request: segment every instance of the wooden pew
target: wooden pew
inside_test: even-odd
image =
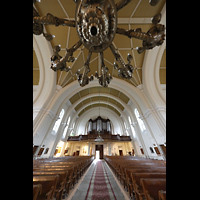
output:
[[[130,196],[132,197],[133,193],[133,189],[134,189],[132,180],[131,175],[132,172],[137,173],[166,173],[166,161],[160,160],[154,160],[145,158],[129,156],[105,156],[105,159],[108,164],[111,168],[117,177],[120,181],[123,180],[123,184],[125,189],[127,188],[128,191]]]
[[[71,187],[72,187],[73,181],[73,172],[74,168],[71,166],[65,166],[59,167],[59,166],[57,167],[53,166],[55,167],[49,166],[40,166],[37,168],[33,168],[33,172],[36,171],[41,171],[48,172],[53,170],[54,171],[58,171],[59,174],[59,171],[63,171],[67,172],[68,176],[67,174],[65,185],[65,189],[64,193],[67,194],[68,194]]]
[[[166,200],[166,191],[160,190],[159,190],[158,194],[159,192],[159,200]]]
[[[77,181],[77,168],[76,164],[69,163],[68,165],[68,163],[64,164],[60,165],[62,164],[52,163],[46,163],[42,164],[38,166],[33,168],[33,169],[42,168],[63,168],[74,169],[70,171],[70,177],[69,177],[74,187],[75,183],[76,179]]]
[[[133,186],[136,199],[137,200],[143,200],[145,196],[144,193],[142,186],[140,184],[140,179],[143,178],[165,178],[166,180],[166,173],[131,173],[132,182]]]
[[[53,195],[54,195],[57,184],[57,183],[59,176],[57,175],[53,176],[33,176],[33,183],[34,185],[39,184],[43,185],[42,186],[42,192],[40,196],[38,196],[37,200],[51,200],[53,199]]]
[[[131,181],[128,180],[131,179],[131,176],[128,170],[131,169],[129,170],[134,169],[143,169],[148,168],[146,169],[157,168],[165,168],[165,169],[167,168],[161,165],[156,164],[158,163],[155,163],[147,161],[145,162],[135,162],[137,163],[133,162],[135,163],[121,164],[120,167],[120,173],[123,179],[123,180],[131,182]]]
[[[159,191],[162,190],[166,191],[166,179],[158,179],[160,178],[148,179],[142,178],[141,180],[141,184],[145,195],[145,199],[148,200],[159,200]]]
[[[129,167],[137,165],[157,165],[161,166],[166,167],[166,163],[165,161],[155,160],[148,159],[136,157],[132,157],[126,156],[120,158],[120,157],[115,156],[111,157],[112,156],[106,156],[105,159],[111,168],[114,172],[118,179],[119,176],[120,181],[120,183],[122,179],[124,184],[125,176],[125,170],[124,172],[123,168],[128,166]],[[125,188],[125,185],[124,186]]]
[[[37,185],[33,185],[33,200],[37,200],[37,198],[42,192],[42,185],[40,184],[35,184]]]
[[[54,171],[56,170],[52,171],[54,170],[50,171],[33,171],[33,176],[52,176],[59,175],[59,177],[55,191],[55,194],[56,200],[61,200],[62,198],[63,193],[65,189],[65,185],[67,180],[68,172],[66,170]]]
[[[142,173],[147,172],[145,173],[149,172],[154,173],[152,172],[157,173],[155,172],[162,173],[166,173],[166,168],[162,167],[150,167],[152,168],[145,166],[146,167],[141,167],[140,165],[140,167],[132,169],[130,168],[126,168],[126,183],[128,187],[129,195],[132,196],[133,189],[133,185],[131,177],[131,173]]]
[[[36,177],[35,175],[47,176],[53,173],[53,170],[55,174],[60,176],[62,170],[69,174],[66,178],[65,186],[63,189],[59,184],[55,190],[56,195],[56,199],[60,199],[62,195],[62,192],[65,196],[66,195],[68,194],[71,187],[75,185],[76,181],[78,182],[78,179],[82,176],[84,171],[88,168],[93,161],[94,160],[94,156],[81,156],[77,157],[67,156],[68,157],[49,158],[45,158],[33,160],[33,171],[34,177]],[[59,178],[58,183],[60,179],[61,178]]]
[[[55,167],[59,166],[59,167],[72,165],[74,167],[73,176],[73,186],[76,184],[74,183],[79,181],[78,180],[81,176],[81,170],[82,162],[79,161],[81,160],[76,160],[76,162],[66,161],[60,159],[54,160],[56,159],[51,159],[49,160],[44,160],[38,163],[34,163],[33,167],[35,168],[39,166],[47,167],[50,166]]]

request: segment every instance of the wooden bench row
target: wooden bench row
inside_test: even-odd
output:
[[[66,157],[52,158],[46,159],[42,159],[34,160],[33,163],[33,199],[38,200],[47,200],[45,199],[52,200],[55,196],[56,200],[60,200],[67,195],[68,195],[69,191],[83,174],[92,162],[94,160],[94,156],[87,156],[71,157],[70,156]]]
[[[129,156],[105,156],[106,161],[119,180],[123,184],[124,188],[128,190],[130,196],[137,200],[144,200],[142,199],[154,200],[152,199],[162,200],[166,199],[166,162],[159,160],[153,160],[144,158]]]

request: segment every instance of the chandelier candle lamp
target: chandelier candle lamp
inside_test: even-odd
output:
[[[80,40],[70,48],[66,49],[66,53],[63,57],[58,54],[61,49],[59,45],[53,47],[53,54],[51,58],[51,69],[56,72],[58,70],[64,71],[68,72],[71,68],[67,66],[67,63],[76,61],[72,54],[83,44],[89,51],[87,59],[82,70],[79,69],[75,74],[81,87],[88,85],[90,81],[94,80],[94,75],[88,76],[88,72],[90,72],[89,64],[92,52],[100,53],[101,65],[101,74],[95,73],[95,77],[99,80],[99,84],[106,88],[112,79],[112,76],[108,72],[108,67],[105,66],[104,61],[103,51],[110,48],[116,60],[113,65],[114,68],[118,70],[118,76],[127,79],[132,78],[134,68],[130,63],[133,58],[132,55],[128,54],[127,59],[128,63],[126,65],[112,42],[116,34],[121,34],[130,38],[136,38],[143,41],[143,46],[137,49],[138,53],[142,53],[144,50],[148,50],[160,45],[163,43],[165,35],[164,33],[165,29],[164,25],[158,24],[161,19],[161,14],[159,13],[152,18],[152,23],[156,24],[146,32],[142,32],[141,28],[127,30],[117,27],[118,20],[117,16],[117,12],[133,0],[121,0],[115,4],[114,0],[74,0],[74,3],[76,3],[75,20],[70,20],[59,18],[49,13],[45,16],[40,16],[33,6],[33,34],[38,35],[42,34],[49,42],[55,37],[48,33],[43,32],[44,25],[67,26],[76,28]],[[157,5],[160,0],[149,0],[150,5],[153,6]],[[37,0],[32,0],[34,4]]]

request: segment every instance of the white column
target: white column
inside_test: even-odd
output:
[[[90,154],[90,141],[88,144],[88,157]]]

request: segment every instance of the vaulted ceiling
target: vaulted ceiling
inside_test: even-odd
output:
[[[123,92],[109,88],[100,87],[102,86],[86,89],[83,86],[83,90],[72,97],[68,100],[73,104],[83,97],[87,98],[76,106],[75,110],[79,112],[79,116],[92,107],[98,107],[100,106],[109,108],[119,115],[121,111],[123,111],[124,107],[120,102],[120,100],[126,104],[128,103],[129,99]],[[166,1],[167,0],[162,0],[155,6],[151,6],[148,0],[133,0],[118,12],[118,23],[117,27],[127,29],[127,30],[141,28],[143,32],[147,32],[153,25],[151,19],[153,16],[161,12]],[[137,51],[137,47],[142,47],[142,40],[132,38],[132,39],[122,35],[116,34],[113,43],[117,48],[124,61],[127,63],[127,53],[131,54],[134,58],[131,62],[135,69],[133,73],[133,77],[129,80],[124,80],[136,87],[142,83],[142,69],[145,52],[139,54]],[[40,15],[45,17],[47,13],[50,13],[57,17],[69,19],[74,19],[76,5],[73,0],[41,0],[41,2],[36,2],[34,5]],[[79,39],[75,28],[73,27],[45,25],[46,32],[56,36],[50,43],[51,43],[52,48],[60,43],[61,47],[60,55],[64,56],[66,52],[66,48],[72,47]],[[76,59],[73,63],[69,63],[71,71],[67,72],[63,71],[57,71],[57,85],[64,87],[74,81],[77,81],[76,73],[78,69],[82,68],[86,60],[89,50],[82,45],[73,55]],[[104,52],[104,61],[109,70],[109,72],[114,78],[118,78],[118,71],[112,67],[115,59],[109,47]],[[98,53],[93,53],[89,65],[91,70],[88,75],[95,74],[95,71],[99,72],[101,68],[100,65],[100,57]],[[39,66],[34,49],[33,50],[33,85],[38,85],[40,77]],[[166,84],[166,50],[165,50],[162,57],[160,65],[160,84]],[[116,4],[120,0],[114,0]]]

